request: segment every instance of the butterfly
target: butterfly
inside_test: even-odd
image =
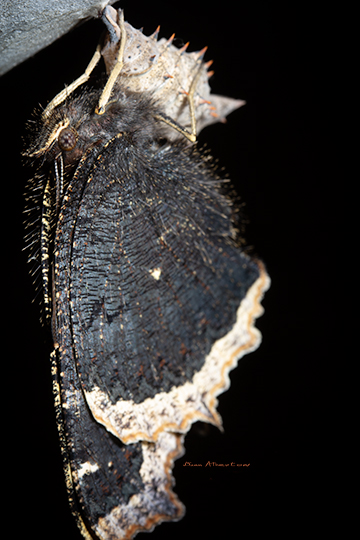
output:
[[[232,203],[209,155],[198,150],[195,135],[205,126],[222,118],[243,102],[210,94],[208,64],[203,62],[204,51],[189,53],[154,35],[147,37],[124,21],[124,13],[107,6],[102,15],[107,31],[83,75],[51,101],[32,128],[33,140],[25,155],[39,167],[28,188],[28,207],[35,220],[29,220],[30,259],[40,256],[45,319],[51,327],[54,345],[51,360],[55,407],[70,507],[84,538],[129,539],[141,531],[150,531],[161,521],[181,519],[185,510],[173,490],[172,465],[184,452],[183,438],[198,419],[222,427],[217,408],[217,396],[230,386],[228,374],[243,355],[258,347],[261,337],[253,322],[262,312],[260,301],[270,282],[263,263],[248,255],[237,238]],[[107,69],[107,81],[94,88],[86,84],[101,57]]]

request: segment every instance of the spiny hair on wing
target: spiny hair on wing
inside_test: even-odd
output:
[[[34,177],[27,182],[24,195],[25,199],[24,216],[24,228],[25,232],[24,237],[25,244],[23,250],[27,252],[27,261],[30,267],[30,276],[33,278],[34,292],[33,302],[38,301],[40,308],[40,320],[43,325],[46,321],[43,291],[43,286],[41,270],[42,266],[41,255],[41,234],[42,218],[43,194],[47,179],[47,177],[43,174],[36,173]]]

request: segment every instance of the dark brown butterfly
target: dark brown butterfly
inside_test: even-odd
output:
[[[30,186],[29,203],[42,208],[35,233],[40,247],[45,314],[52,327],[54,350],[52,357],[55,403],[70,504],[84,538],[118,539],[131,538],[141,530],[150,530],[161,521],[179,519],[185,510],[172,490],[173,480],[171,473],[173,463],[183,452],[183,437],[194,421],[201,420],[221,426],[221,419],[216,410],[217,396],[230,386],[228,375],[241,356],[259,346],[261,336],[252,323],[263,312],[259,302],[270,281],[261,262],[252,259],[240,248],[232,218],[233,209],[209,156],[201,154],[195,144],[197,131],[241,105],[239,101],[210,95],[206,63],[202,64],[202,55],[174,47],[170,41],[145,36],[124,22],[123,14],[108,7],[102,16],[109,30],[83,76],[54,98],[42,114],[27,156],[41,164]],[[95,90],[86,86],[86,80],[102,55],[109,73],[106,84]]]

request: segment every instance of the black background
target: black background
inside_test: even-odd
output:
[[[326,405],[322,397],[325,382],[322,373],[328,353],[325,316],[332,311],[326,292],[325,247],[328,227],[323,213],[325,185],[315,164],[317,125],[313,110],[316,89],[309,69],[312,29],[301,12],[275,10],[265,1],[208,3],[122,1],[126,20],[149,35],[161,24],[160,37],[176,33],[176,46],[190,41],[189,51],[208,46],[205,60],[214,59],[213,92],[247,100],[247,105],[230,115],[227,123],[210,126],[200,136],[200,145],[206,142],[221,165],[225,167],[244,202],[248,222],[246,239],[267,267],[273,283],[264,300],[265,314],[256,324],[264,336],[259,350],[243,358],[231,376],[232,388],[219,398],[219,409],[224,421],[224,434],[209,426],[197,424],[186,438],[186,455],[175,463],[176,491],[188,510],[182,522],[161,525],[152,533],[151,540],[205,537],[212,540],[220,536],[253,538],[258,525],[270,532],[286,532],[289,516],[293,516],[290,528],[298,531],[311,516],[316,516],[323,461],[319,448]],[[30,171],[22,167],[20,156],[26,121],[39,103],[43,105],[82,73],[94,51],[103,26],[100,21],[93,20],[82,25],[1,78],[2,159],[2,216],[3,394],[6,399],[3,427],[7,499],[14,511],[12,539],[33,534],[39,539],[81,539],[68,509],[52,401],[49,356],[51,342],[39,323],[38,304],[31,303],[34,293],[23,248],[23,191]],[[206,462],[250,464],[246,467],[205,467]],[[200,467],[184,467],[185,461],[204,465]]]

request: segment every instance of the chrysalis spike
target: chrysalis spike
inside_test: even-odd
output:
[[[121,33],[120,40],[120,46],[115,64],[111,72],[106,84],[100,97],[98,105],[95,111],[98,115],[104,114],[106,106],[110,98],[112,90],[121,71],[123,67],[124,62],[123,60],[126,41],[126,34],[124,18],[124,12],[119,10],[119,25]]]
[[[190,43],[191,42],[188,42],[183,46],[179,49],[180,56],[181,55],[186,52],[187,49]]]
[[[153,34],[148,37],[156,42],[160,31],[160,25],[158,25],[158,26]]]
[[[169,47],[172,43],[175,37],[175,33],[173,33],[167,41],[166,44],[167,47]]]
[[[199,51],[198,51],[192,54],[196,55],[197,60],[202,59],[204,56],[208,48],[206,45],[204,48]]]

